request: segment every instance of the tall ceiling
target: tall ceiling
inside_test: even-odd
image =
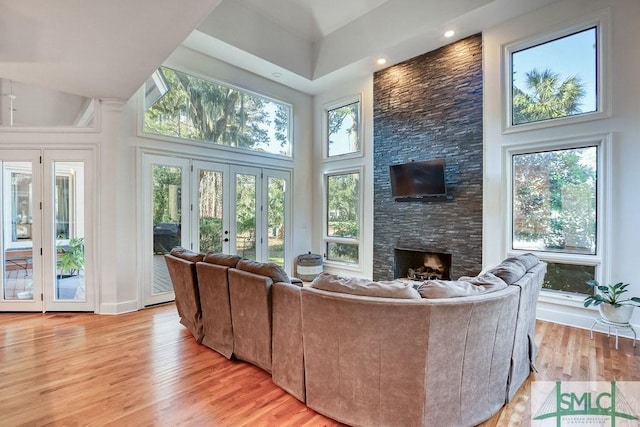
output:
[[[318,93],[343,80],[368,75],[380,67],[375,59],[385,57],[388,66],[481,31],[501,22],[559,0],[217,0],[0,0],[0,77],[87,97],[129,99],[158,66],[162,64],[180,44],[310,94]],[[448,28],[457,31],[453,38],[447,39],[442,35]]]

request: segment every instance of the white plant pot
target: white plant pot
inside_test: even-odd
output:
[[[603,303],[598,306],[601,317],[604,319],[611,322],[620,323],[624,324],[629,323],[634,307],[633,305],[623,305],[619,307],[615,307],[613,304]]]

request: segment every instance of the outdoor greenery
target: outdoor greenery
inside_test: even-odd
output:
[[[514,229],[514,249],[560,250],[570,252],[591,254],[595,253],[596,236],[596,213],[597,147],[592,147],[522,154],[513,157],[514,185],[513,215]]]
[[[290,152],[289,133],[290,107],[247,92],[219,84],[162,66],[159,70],[170,89],[145,112],[144,127],[145,132],[181,138],[203,141],[236,147],[262,151],[289,156]]]
[[[561,81],[559,74],[548,69],[541,71],[534,69],[526,73],[525,88],[513,87],[513,124],[520,124],[574,115],[581,112],[580,108],[581,102],[586,93],[584,85],[579,76],[571,76]]]
[[[553,290],[577,294],[591,294],[593,290],[585,283],[595,278],[595,267],[591,266],[570,264],[561,263],[547,262],[547,272],[544,277],[543,288]]]
[[[221,172],[209,171],[200,171],[199,190],[199,246],[201,252],[211,252],[222,253],[222,226],[223,204],[222,196],[223,192],[223,177]]]
[[[84,238],[73,238],[69,240],[68,244],[62,245],[58,245],[57,250],[57,265],[59,277],[78,275],[84,267]]]
[[[180,223],[181,219],[181,202],[182,170],[177,167],[154,165],[152,169],[153,195],[153,224],[154,226],[160,223]]]
[[[270,231],[268,239],[268,260],[279,265],[284,266],[284,235],[285,231],[284,224],[284,219],[285,185],[285,179],[268,177],[268,227]]]
[[[329,156],[351,153],[359,151],[360,141],[359,130],[360,116],[359,102],[355,102],[341,107],[327,111],[327,124],[328,152]],[[337,142],[342,139],[348,142],[341,144]]]
[[[199,221],[200,239],[199,241],[200,251],[204,253],[208,252],[221,253],[222,251],[222,222],[220,218],[204,217],[200,217]]]
[[[597,147],[578,148],[521,154],[513,156],[513,171],[514,199],[513,203],[514,249],[555,250],[591,254],[595,252],[596,238],[596,192],[597,170]],[[514,124],[565,116],[576,113],[585,94],[584,84],[575,75],[561,81],[559,75],[550,70],[539,71],[535,69],[526,74],[526,86],[524,90],[514,87],[513,94]]]
[[[346,173],[348,174],[332,175],[327,177],[328,194],[327,231],[328,237],[359,239],[360,235],[360,208],[359,197],[360,173]],[[346,243],[329,243],[327,251],[329,259],[351,262],[358,262],[358,245]]]

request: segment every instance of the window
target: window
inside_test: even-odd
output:
[[[601,52],[606,31],[604,16],[597,18],[559,33],[549,34],[505,47],[505,64],[507,80],[504,85],[507,89],[506,129],[511,131],[550,126],[555,124],[592,119],[605,115],[606,109],[603,83],[606,61],[604,60],[606,52]]]
[[[291,157],[290,129],[291,125],[291,109],[289,105],[232,87],[193,76],[183,72],[161,66],[145,84],[145,109],[143,125],[143,132],[190,140],[194,140]]]
[[[601,180],[601,143],[545,149],[511,153],[511,249],[515,251],[533,251],[548,263],[548,272],[543,287],[549,290],[573,294],[588,294],[592,290],[584,284],[587,280],[595,279],[602,253],[598,230]]]
[[[325,108],[325,112],[327,153],[327,157],[333,157],[348,154],[359,153],[361,150],[360,99],[355,100],[351,100],[341,103],[336,106],[332,106]]]
[[[342,173],[328,174],[325,177],[326,192],[325,233],[325,256],[328,261],[334,261],[351,264],[359,264],[361,217],[361,171],[350,171]]]

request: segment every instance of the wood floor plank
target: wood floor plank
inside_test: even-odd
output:
[[[0,426],[300,426],[336,426],[340,424],[315,412],[273,384],[268,373],[247,363],[229,360],[204,346],[198,344],[178,320],[174,305],[169,304],[118,316],[104,316],[82,313],[24,314],[0,313]],[[532,380],[601,380],[640,381],[640,350],[628,339],[620,338],[619,350],[615,350],[615,338],[597,332],[591,341],[588,331],[545,322],[538,322],[536,335],[539,351],[537,359],[538,373],[532,375],[510,403],[481,426],[527,426],[531,417],[530,399]]]

